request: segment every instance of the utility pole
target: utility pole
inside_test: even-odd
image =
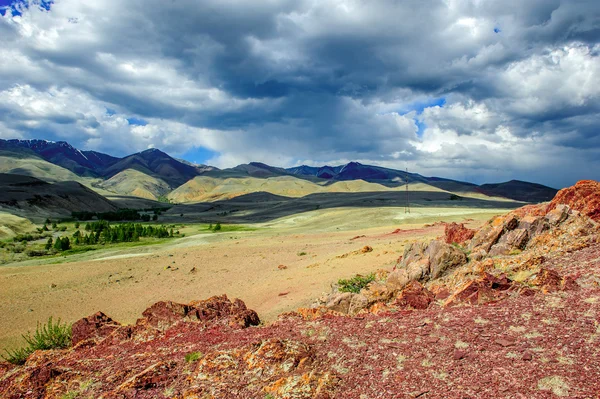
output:
[[[406,178],[405,176],[406,182],[406,200],[405,213],[409,213],[410,215],[410,209],[409,194],[409,190],[408,183],[409,185],[408,174],[408,168],[406,168]]]

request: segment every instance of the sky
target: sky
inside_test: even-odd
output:
[[[537,182],[559,188],[583,179],[600,179],[600,0],[379,0],[88,0],[14,1],[0,0],[0,138],[64,140],[79,148],[122,156],[152,147],[191,161],[225,168],[252,161],[278,166],[341,164],[354,161],[478,183],[516,179]]]

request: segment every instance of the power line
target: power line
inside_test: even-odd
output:
[[[410,207],[409,194],[409,190],[408,183],[409,185],[408,172],[408,168],[406,168],[406,178],[405,176],[406,182],[406,198],[405,213],[410,213]]]

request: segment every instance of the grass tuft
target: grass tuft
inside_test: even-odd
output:
[[[30,354],[37,350],[64,349],[71,346],[71,325],[66,323],[62,325],[60,318],[55,324],[51,316],[46,324],[42,324],[38,323],[36,330],[34,334],[29,333],[22,335],[27,344],[25,347],[20,348],[10,351],[5,349],[5,355],[1,356],[8,362],[19,365],[24,364]]]
[[[185,355],[185,360],[187,363],[191,363],[197,361],[202,357],[202,353],[200,352],[192,352]]]
[[[343,292],[359,293],[361,289],[365,288],[368,284],[375,280],[375,275],[376,274],[372,273],[366,276],[358,275],[350,279],[342,279],[338,280],[338,291]]]

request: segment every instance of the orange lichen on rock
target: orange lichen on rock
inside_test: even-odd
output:
[[[596,221],[600,221],[600,182],[589,180],[583,180],[578,182],[573,186],[565,188],[559,191],[547,207],[545,212],[549,212],[554,209],[560,204],[566,204],[572,209],[578,211]]]
[[[449,244],[458,243],[456,244],[461,244],[470,239],[475,235],[475,230],[465,227],[463,223],[459,224],[453,222],[453,223],[446,224],[444,233],[445,235],[445,242]]]

